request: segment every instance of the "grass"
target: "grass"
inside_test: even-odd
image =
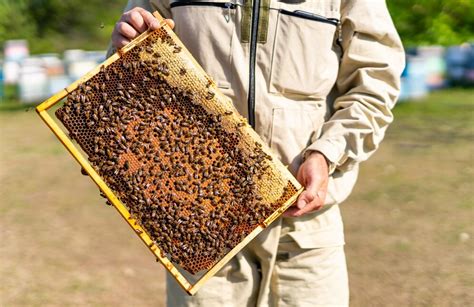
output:
[[[19,100],[19,92],[18,94],[19,88],[15,85],[0,85],[3,86],[3,97],[0,98],[0,112],[12,111],[14,112],[19,111],[23,111],[27,112],[34,109],[34,105],[30,104],[21,103]]]
[[[473,186],[474,90],[451,90],[433,94],[420,101],[399,104],[394,111],[396,119],[379,151],[361,167],[360,179],[351,197],[341,206],[346,226],[346,246],[351,284],[352,306],[468,306],[474,301],[474,274],[473,269],[474,255],[474,201]],[[164,271],[113,209],[105,205],[91,179],[80,175],[78,166],[33,111],[26,112],[24,107],[4,107],[0,106],[0,280],[0,306],[52,306],[75,305],[108,306],[160,306],[164,304]]]
[[[354,306],[468,306],[474,301],[473,289],[474,283],[474,245],[472,239],[461,239],[466,234],[471,238],[474,234],[474,192],[473,188],[474,168],[472,161],[474,150],[474,92],[467,90],[453,90],[435,93],[420,101],[401,103],[394,110],[396,120],[387,133],[385,141],[377,153],[361,167],[360,179],[353,194],[342,207],[346,228],[346,246],[351,284],[351,299]]]
[[[131,305],[135,306],[162,305],[164,301],[164,272],[145,247],[122,221],[118,214],[99,197],[97,188],[88,177],[81,176],[78,165],[41,121],[34,111],[9,111],[0,112],[0,236],[0,306],[62,306],[66,305],[109,306]]]

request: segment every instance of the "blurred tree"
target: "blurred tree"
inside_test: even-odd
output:
[[[59,52],[71,48],[94,49],[105,49],[114,25],[127,1],[79,0],[0,0],[0,42],[9,39],[28,39],[32,53],[45,52]]]
[[[23,0],[12,1],[4,0],[0,0],[0,40],[3,41],[7,39],[18,38],[30,38],[36,30],[35,25],[28,22],[28,17],[26,13],[26,2]]]
[[[66,49],[74,48],[89,49],[105,49],[114,25],[125,5],[126,0],[102,1],[98,0],[0,0],[0,42],[10,39],[28,39],[32,53],[45,52],[60,52]],[[458,44],[468,41],[474,41],[474,0],[387,0],[394,21],[405,45],[409,46],[434,44],[447,45]]]
[[[409,0],[388,0],[387,3],[393,18],[394,22],[405,45],[406,46],[431,45],[449,45],[460,44],[465,42],[474,41],[474,0],[419,0],[415,1]]]

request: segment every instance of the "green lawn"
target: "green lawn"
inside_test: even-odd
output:
[[[408,305],[439,306],[468,306],[474,301],[473,287],[474,283],[474,223],[474,168],[472,161],[474,154],[474,91],[462,90],[451,90],[432,94],[423,100],[401,103],[394,109],[395,121],[389,129],[384,143],[371,160],[361,166],[360,179],[352,196],[342,207],[346,225],[346,247],[351,280],[352,300],[354,306],[404,306]]]

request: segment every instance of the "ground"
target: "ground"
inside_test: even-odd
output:
[[[399,104],[395,110],[396,120],[387,133],[386,139],[378,152],[361,167],[360,179],[352,195],[342,206],[346,229],[346,249],[350,274],[352,306],[467,306],[474,301],[474,191],[473,187],[474,169],[472,162],[474,151],[474,91],[452,90],[433,94],[421,101]],[[62,306],[66,305],[111,306],[162,306],[165,300],[164,271],[144,245],[121,219],[114,209],[105,205],[92,181],[81,175],[78,166],[34,112],[0,103],[0,306]]]

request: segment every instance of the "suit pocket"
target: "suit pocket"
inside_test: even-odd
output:
[[[173,19],[176,25],[174,30],[178,36],[203,68],[216,82],[219,87],[224,88],[229,88],[231,82],[232,44],[235,31],[235,15],[236,5],[230,2],[214,1],[187,1],[180,0],[176,1],[172,1],[170,5]]]
[[[272,113],[272,125],[270,137],[270,145],[283,164],[288,166],[288,169],[295,175],[301,163],[303,150],[316,138],[320,132],[320,128],[324,121],[324,116],[325,112],[322,103],[300,103],[302,102],[286,107],[274,108]]]
[[[336,32],[339,22],[336,18],[326,18],[322,16],[299,10],[295,11],[279,10],[279,14],[272,61],[270,88],[270,92],[296,94],[318,98],[326,98],[335,83],[338,71],[339,61],[339,47],[334,44]]]

